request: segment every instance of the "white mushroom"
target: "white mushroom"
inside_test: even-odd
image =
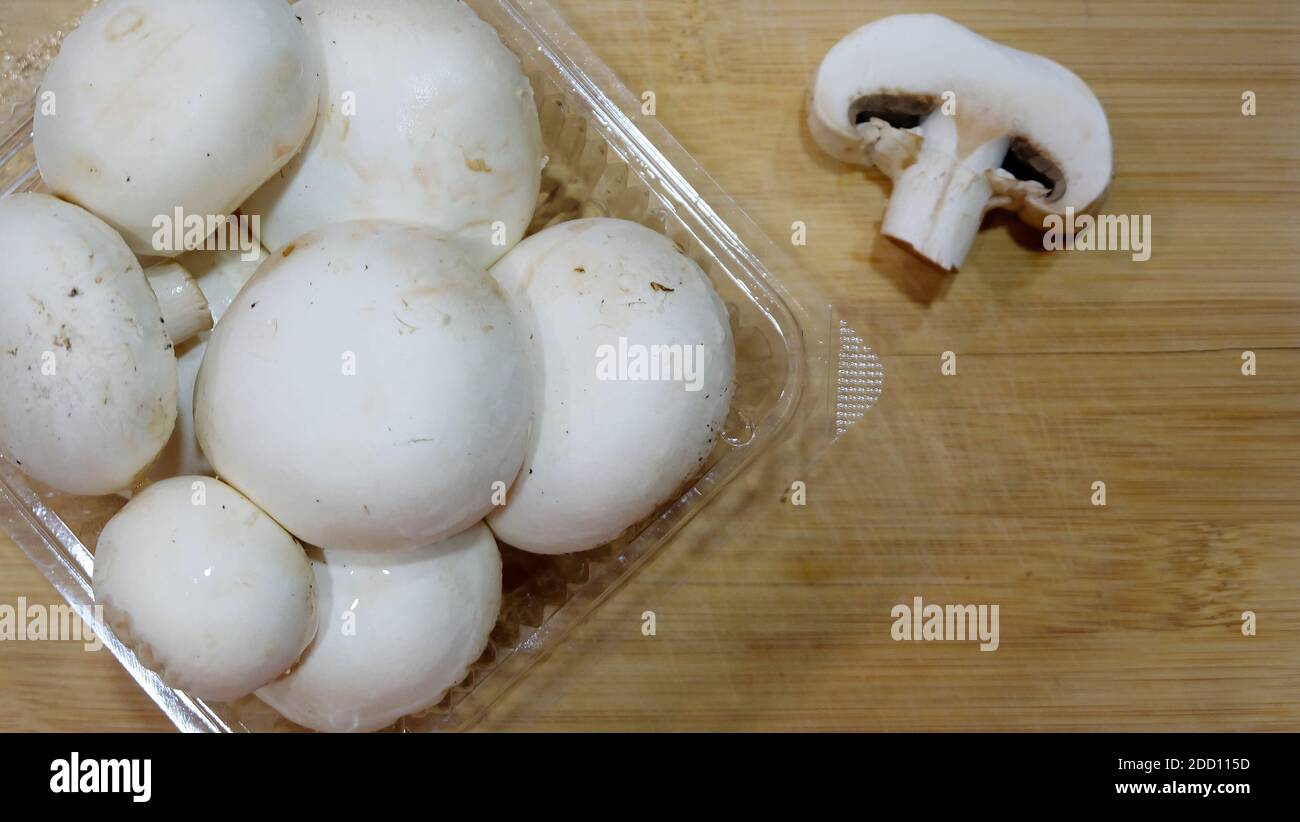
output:
[[[0,448],[37,480],[74,494],[101,495],[128,489],[155,458],[172,433],[177,407],[177,375],[174,347],[194,330],[210,327],[211,321],[201,292],[180,266],[172,264],[153,271],[148,279],[120,236],[105,223],[83,209],[43,194],[18,194],[0,200],[0,376]]]
[[[315,20],[324,69],[318,123],[305,150],[248,201],[246,211],[262,216],[262,242],[273,252],[305,232],[331,223],[357,219],[384,219],[422,223],[464,242],[470,259],[486,268],[522,238],[538,199],[542,161],[540,130],[532,89],[517,60],[501,43],[495,31],[458,0],[368,0],[362,12],[352,0],[302,0],[296,13]]]
[[[193,412],[193,395],[198,372],[206,350],[209,335],[205,331],[177,348],[177,369],[179,386],[177,419],[172,436],[148,474],[153,481],[178,475],[213,473],[213,469],[202,453],[195,434]],[[238,250],[195,251],[185,254],[177,260],[191,275],[206,299],[214,324],[218,322],[241,288],[253,275],[266,255],[259,245],[250,255]]]
[[[404,716],[423,711],[438,703],[449,689],[458,684],[485,649],[500,610],[502,594],[502,565],[497,546],[488,528],[480,524],[446,541],[392,558],[380,566],[359,564],[352,558],[326,553],[324,562],[313,560],[319,609],[317,637],[293,672],[257,691],[257,697],[294,723],[323,732],[358,732],[382,729]]]
[[[221,701],[245,696],[291,668],[311,641],[317,626],[312,574],[304,551],[282,528],[233,489],[214,479],[188,475],[158,482],[139,493],[104,527],[95,550],[94,595],[112,629],[170,684],[200,698]]]
[[[54,193],[89,208],[116,228],[137,254],[174,257],[186,249],[156,238],[175,236],[161,227],[180,209],[185,217],[203,220],[229,214],[288,161],[304,143],[314,123],[319,74],[304,27],[285,0],[108,0],[88,11],[79,26],[68,35],[43,80],[34,131],[35,152],[43,178]]]
[[[523,458],[531,407],[530,374],[523,343],[516,335],[512,313],[494,280],[463,257],[460,247],[422,226],[363,221],[335,225],[305,235],[270,257],[241,292],[211,336],[196,385],[195,412],[199,445],[218,472],[304,541],[328,550],[342,545],[359,550],[407,549],[434,542],[479,522],[516,475]]]
[[[960,267],[986,212],[997,207],[1017,211],[1025,222],[1041,228],[1045,215],[1085,210],[1102,197],[1112,175],[1111,141],[1105,112],[1088,86],[1067,69],[1049,59],[1003,46],[938,15],[896,15],[865,25],[844,38],[828,52],[816,74],[810,96],[809,121],[812,134],[823,150],[846,162],[876,166],[894,181],[882,231],[945,270]]]
[[[554,554],[585,550],[607,542],[649,514],[703,467],[726,418],[733,391],[735,355],[727,311],[704,273],[667,238],[636,223],[610,219],[591,219],[559,224],[525,240],[492,269],[532,337],[538,409],[523,468],[505,507],[490,514],[489,525],[500,540],[530,552]]]

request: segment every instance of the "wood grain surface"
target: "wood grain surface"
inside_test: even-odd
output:
[[[492,730],[845,729],[1300,730],[1300,185],[1300,5],[1292,2],[903,2],[775,0],[554,0],[571,24],[635,91],[655,91],[658,117],[773,238],[788,243],[793,220],[807,224],[807,245],[792,249],[807,273],[882,356],[887,374],[883,401],[802,477],[771,470],[731,489],[495,707],[480,727]],[[1109,112],[1117,169],[1104,212],[1152,215],[1152,257],[1139,264],[1122,253],[1037,251],[1036,236],[997,219],[981,233],[962,272],[941,276],[877,235],[889,186],[879,175],[832,162],[815,150],[803,121],[806,82],[827,48],[854,27],[891,12],[942,12],[990,37],[1061,61],[1089,82]],[[170,726],[106,652],[86,653],[76,643],[0,642],[0,730],[163,730]],[[999,604],[1000,648],[983,654],[971,643],[891,641],[891,608],[916,596],[935,603]],[[0,537],[0,602],[57,599],[14,546]],[[55,0],[0,0],[0,26],[9,40],[33,35],[59,16]],[[808,485],[805,508],[782,503],[782,491],[796,478]],[[1257,613],[1258,635],[1242,636],[1241,614]],[[1258,95],[1258,115],[1240,113],[1245,89]],[[1106,482],[1107,506],[1091,505],[1093,481]],[[645,609],[657,614],[657,636],[640,633]],[[958,357],[955,377],[939,372],[945,350]],[[1241,354],[1256,352],[1257,375],[1243,376]]]

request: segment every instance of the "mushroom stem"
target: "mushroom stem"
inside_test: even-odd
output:
[[[885,235],[908,246],[918,254],[946,270],[955,270],[966,257],[994,192],[987,172],[999,167],[1009,147],[1010,137],[1002,135],[983,140],[974,149],[963,149],[970,139],[958,131],[956,118],[937,112],[926,119],[920,128],[926,137],[916,160],[896,177],[882,229]]]
[[[206,298],[190,273],[178,263],[170,261],[145,269],[146,277],[158,300],[165,332],[174,346],[179,346],[196,335],[213,328],[213,322]]]

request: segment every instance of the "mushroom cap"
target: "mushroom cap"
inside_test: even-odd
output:
[[[311,642],[317,628],[314,582],[305,552],[289,534],[235,490],[209,477],[187,476],[160,481],[139,492],[103,529],[96,548],[93,580],[96,602],[103,606],[106,621],[167,683],[199,698],[221,701],[243,697],[288,670]]]
[[[52,191],[97,213],[118,230],[136,254],[175,257],[184,249],[155,248],[156,217],[171,217],[178,206],[187,215],[228,215],[296,153],[310,132],[316,113],[318,70],[303,26],[284,0],[107,0],[91,10],[67,37],[43,79],[41,94],[53,93],[54,113],[35,116],[34,145],[41,174]]]
[[[0,202],[0,333],[0,448],[35,479],[70,493],[101,496],[125,489],[149,466],[170,437],[176,418],[178,385],[173,347],[161,321],[159,304],[136,259],[116,231],[85,210],[44,194],[13,194]]]
[[[479,524],[445,541],[400,555],[380,565],[357,562],[357,556],[326,553],[324,562],[313,559],[320,622],[315,641],[291,673],[258,690],[255,695],[291,721],[314,730],[332,732],[361,732],[382,729],[404,716],[430,708],[463,679],[471,665],[482,655],[497,619],[502,599],[502,562],[489,528]]]
[[[734,388],[735,354],[727,309],[700,268],[666,237],[638,224],[613,219],[585,219],[556,225],[525,240],[492,269],[533,341],[537,409],[525,463],[504,507],[490,513],[488,523],[500,540],[533,553],[556,554],[587,550],[613,539],[671,497],[704,463],[724,425]],[[621,337],[630,345],[703,345],[697,390],[688,390],[684,380],[601,379],[597,361],[618,351]]]
[[[523,342],[516,336],[514,316],[493,279],[462,257],[460,247],[422,226],[359,220],[308,233],[266,260],[212,332],[196,385],[195,412],[199,443],[219,475],[250,497],[298,537],[323,549],[402,550],[429,544],[479,522],[493,505],[494,482],[510,486],[523,459],[531,408],[530,372]]]
[[[351,0],[302,0],[297,13],[315,18],[324,71],[318,122],[305,150],[250,199],[244,210],[262,216],[262,241],[272,252],[307,231],[330,223],[359,219],[385,219],[422,223],[464,242],[470,259],[486,268],[523,237],[538,199],[542,161],[540,127],[532,89],[515,56],[503,46],[495,31],[458,0],[369,0],[362,15]],[[504,244],[493,243],[497,221],[504,225]]]
[[[953,21],[935,14],[901,14],[880,19],[848,34],[827,53],[815,75],[809,105],[809,125],[815,139],[824,151],[846,162],[868,164],[856,120],[864,101],[879,98],[920,102],[919,115],[940,107],[945,92],[955,93],[957,128],[969,130],[969,149],[1000,135],[1010,135],[1049,159],[1064,174],[1064,184],[1042,196],[1029,196],[1023,217],[1030,222],[1041,220],[1041,214],[1063,213],[1068,206],[1080,211],[1102,197],[1112,175],[1112,146],[1106,115],[1095,95],[1079,77],[1053,60],[1005,46],[975,33]]]
[[[150,477],[155,480],[178,475],[209,474],[214,471],[200,449],[195,433],[193,409],[193,395],[198,372],[206,351],[209,332],[204,332],[177,348],[178,408],[176,423],[171,437],[150,470]],[[177,261],[191,273],[205,297],[214,322],[218,322],[241,288],[254,275],[266,253],[259,247],[256,259],[244,260],[242,252],[236,250],[194,251],[181,256]]]

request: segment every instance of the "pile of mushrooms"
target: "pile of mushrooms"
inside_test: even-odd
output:
[[[253,693],[294,723],[326,732],[377,730],[437,704],[483,654],[502,607],[502,562],[497,542],[550,555],[598,548],[646,518],[703,470],[729,411],[736,368],[728,313],[703,271],[665,237],[637,224],[609,218],[562,223],[523,239],[537,201],[544,158],[533,90],[517,59],[486,23],[452,0],[104,0],[68,35],[40,90],[54,105],[37,116],[33,139],[47,194],[16,194],[0,202],[0,452],[33,479],[67,493],[128,498],[98,538],[93,582],[108,625],[170,684],[204,700],[236,700]],[[676,372],[647,374],[619,360],[630,351],[677,352]],[[259,232],[250,248],[218,248],[211,229],[248,218]],[[167,220],[197,214],[206,228],[178,247]]]

